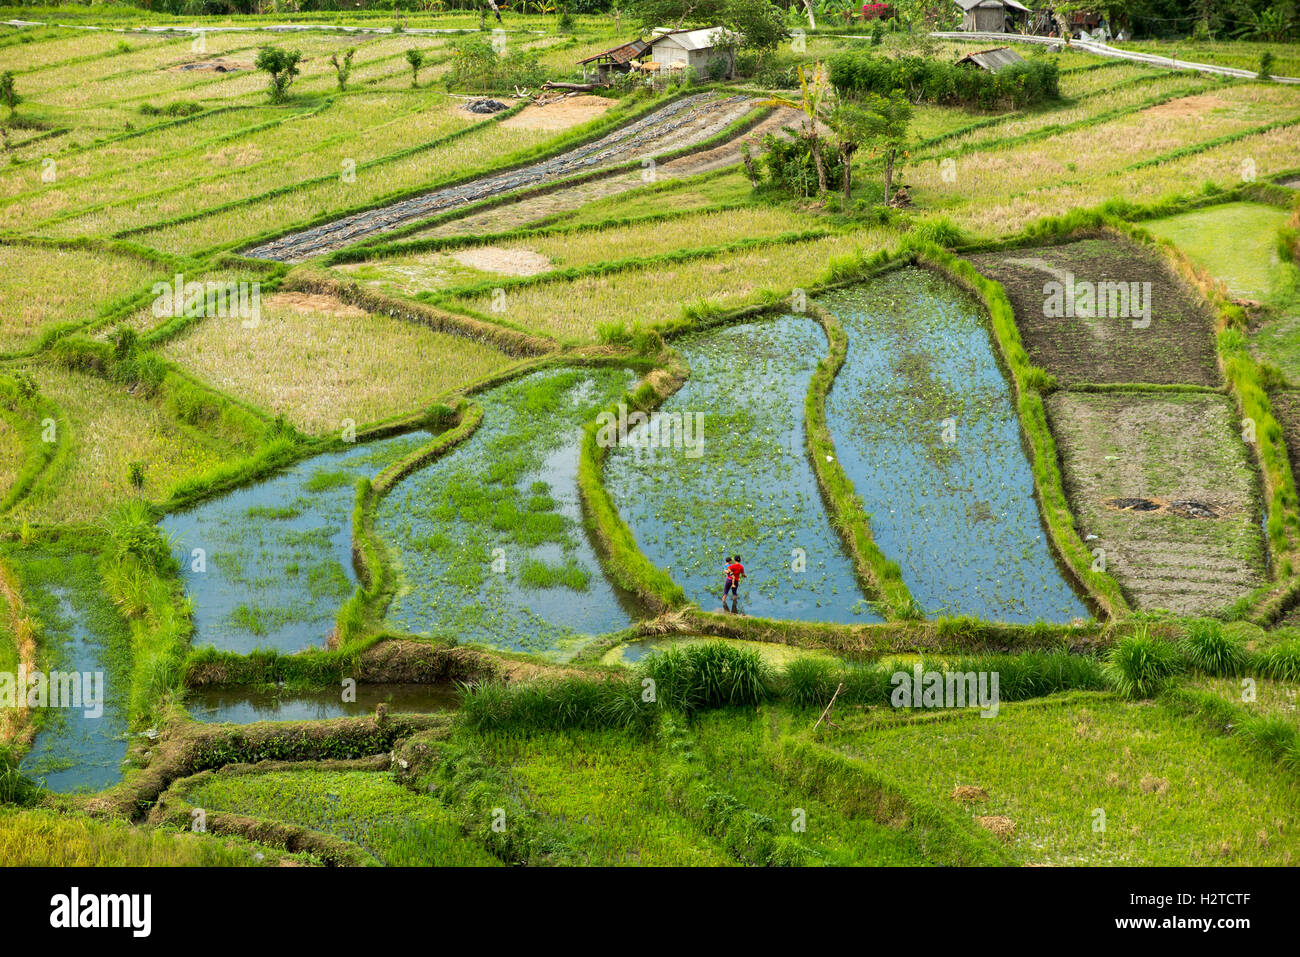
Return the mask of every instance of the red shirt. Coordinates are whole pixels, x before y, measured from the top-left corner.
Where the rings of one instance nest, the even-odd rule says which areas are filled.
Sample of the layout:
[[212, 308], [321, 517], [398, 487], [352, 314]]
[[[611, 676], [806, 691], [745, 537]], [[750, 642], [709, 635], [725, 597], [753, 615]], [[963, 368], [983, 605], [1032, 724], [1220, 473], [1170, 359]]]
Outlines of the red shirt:
[[745, 573], [744, 566], [737, 561], [727, 567], [728, 577], [737, 582], [743, 577]]

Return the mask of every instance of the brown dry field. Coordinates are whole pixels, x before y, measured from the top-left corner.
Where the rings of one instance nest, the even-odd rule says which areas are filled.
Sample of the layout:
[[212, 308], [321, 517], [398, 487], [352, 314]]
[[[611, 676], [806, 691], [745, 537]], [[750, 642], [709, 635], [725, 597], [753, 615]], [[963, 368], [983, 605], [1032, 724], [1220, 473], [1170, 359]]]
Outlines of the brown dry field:
[[[1265, 549], [1257, 475], [1236, 426], [1235, 411], [1227, 397], [1205, 393], [1162, 395], [1147, 393], [1075, 393], [1062, 391], [1047, 398], [1049, 421], [1057, 440], [1067, 492], [1078, 529], [1089, 548], [1104, 550], [1106, 566], [1138, 610], [1165, 609], [1183, 614], [1203, 614], [1219, 610], [1264, 581]], [[1151, 498], [1164, 506], [1152, 511], [1121, 509], [1108, 504], [1112, 499]], [[1218, 517], [1189, 517], [1180, 502], [1192, 502], [1209, 507]]]
[[[1216, 387], [1221, 386], [1210, 315], [1187, 288], [1155, 255], [1126, 242], [1109, 238], [1084, 240], [1053, 246], [1017, 249], [971, 256], [972, 263], [985, 275], [1002, 283], [1012, 304], [1024, 345], [1034, 363], [1056, 376], [1063, 385], [1082, 383], [1127, 383], [1186, 384]], [[1144, 328], [1134, 328], [1132, 318], [1051, 317], [1045, 314], [1045, 283], [1062, 281], [1065, 273], [1072, 274], [1075, 282], [1150, 282], [1150, 324]]]

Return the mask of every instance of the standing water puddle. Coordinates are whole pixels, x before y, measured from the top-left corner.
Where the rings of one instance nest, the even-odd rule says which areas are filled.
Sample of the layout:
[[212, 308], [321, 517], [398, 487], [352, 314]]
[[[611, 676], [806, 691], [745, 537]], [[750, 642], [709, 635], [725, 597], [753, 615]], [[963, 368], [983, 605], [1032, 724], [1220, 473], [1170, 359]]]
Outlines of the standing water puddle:
[[904, 582], [928, 614], [968, 614], [1005, 622], [1066, 621], [1090, 614], [1056, 565], [1038, 512], [1031, 469], [1025, 455], [1009, 386], [995, 357], [984, 317], [976, 301], [944, 280], [923, 270], [909, 267], [864, 285], [826, 296], [821, 304], [841, 320], [850, 338], [847, 359], [828, 397], [827, 418], [842, 462], [866, 508], [878, 546], [902, 567]]
[[485, 416], [475, 434], [448, 454], [399, 483], [379, 504], [376, 529], [402, 565], [402, 585], [387, 614], [390, 628], [566, 658], [576, 651], [584, 638], [628, 627], [639, 613], [633, 601], [607, 581], [584, 527], [576, 480], [582, 426], [624, 392], [633, 379], [625, 370], [541, 370], [478, 395]]
[[[194, 605], [195, 643], [244, 654], [261, 647], [288, 653], [323, 644], [334, 625], [338, 608], [358, 583], [351, 561], [351, 513], [355, 500], [355, 481], [371, 476], [431, 439], [429, 433], [417, 432], [313, 457], [267, 479], [162, 519], [163, 530], [176, 541], [186, 590]], [[203, 549], [206, 569], [195, 570], [192, 550]]]
[[[605, 469], [606, 486], [644, 554], [673, 577], [691, 599], [706, 610], [721, 609], [725, 559], [738, 553], [746, 569], [737, 610], [744, 614], [775, 618], [842, 622], [879, 621], [858, 587], [852, 564], [830, 522], [804, 447], [803, 407], [812, 372], [828, 348], [823, 330], [810, 319], [790, 317], [747, 323], [686, 338], [675, 344], [692, 369], [688, 382], [664, 403], [649, 424], [629, 431], [628, 441], [611, 451]], [[686, 437], [703, 441], [689, 448]]]
[[20, 554], [14, 556], [27, 596], [42, 624], [38, 661], [47, 677], [54, 672], [80, 674], [81, 707], [50, 707], [43, 710], [41, 728], [20, 767], [23, 774], [44, 780], [45, 786], [56, 792], [99, 791], [121, 781], [128, 733], [124, 701], [129, 678], [124, 672], [130, 640], [126, 626], [99, 590], [94, 558], [87, 555], [43, 555], [31, 558]]
[[251, 692], [239, 689], [208, 689], [189, 692], [186, 705], [192, 715], [201, 722], [244, 724], [265, 721], [323, 720], [344, 717], [373, 715], [379, 703], [387, 703], [389, 713], [425, 713], [456, 709], [459, 705], [459, 695], [451, 685], [358, 684], [355, 689], [355, 701], [343, 701], [341, 690]]

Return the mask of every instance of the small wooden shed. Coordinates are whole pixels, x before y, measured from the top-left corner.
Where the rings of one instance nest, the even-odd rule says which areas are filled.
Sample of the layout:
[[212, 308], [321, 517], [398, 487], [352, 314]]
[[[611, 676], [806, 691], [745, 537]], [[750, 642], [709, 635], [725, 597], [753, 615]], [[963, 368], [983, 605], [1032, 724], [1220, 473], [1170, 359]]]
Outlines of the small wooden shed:
[[1027, 23], [1031, 12], [1026, 6], [1016, 0], [954, 0], [963, 12], [962, 30], [970, 32], [1014, 32], [1020, 24]]
[[959, 64], [967, 64], [992, 73], [996, 73], [1011, 65], [1025, 62], [1021, 56], [1007, 46], [983, 51], [974, 52], [962, 57], [955, 62]]
[[595, 63], [599, 82], [607, 83], [611, 73], [628, 73], [632, 67], [633, 62], [644, 55], [649, 48], [649, 43], [638, 39], [578, 61], [585, 69], [588, 64]]
[[724, 27], [710, 27], [691, 30], [671, 30], [657, 29], [649, 41], [649, 56], [662, 69], [680, 69], [691, 66], [698, 75], [705, 75], [712, 60], [722, 58], [727, 64], [726, 77], [731, 78], [734, 73], [734, 44], [723, 44], [732, 37]]

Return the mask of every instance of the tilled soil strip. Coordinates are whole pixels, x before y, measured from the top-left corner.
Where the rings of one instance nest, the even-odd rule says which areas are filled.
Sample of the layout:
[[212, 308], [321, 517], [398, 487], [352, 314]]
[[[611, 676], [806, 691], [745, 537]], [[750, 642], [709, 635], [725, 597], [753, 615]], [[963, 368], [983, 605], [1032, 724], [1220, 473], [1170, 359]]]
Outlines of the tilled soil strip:
[[706, 92], [674, 101], [648, 115], [593, 142], [523, 168], [461, 184], [346, 217], [263, 244], [244, 254], [251, 257], [286, 262], [296, 262], [346, 246], [366, 236], [390, 230], [405, 222], [560, 177], [588, 169], [595, 169], [706, 140], [737, 120], [755, 104], [748, 96], [732, 96], [719, 99]]

